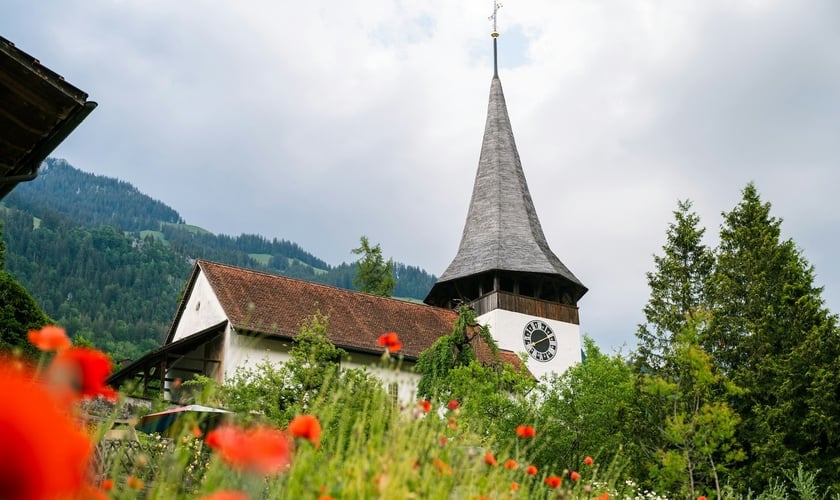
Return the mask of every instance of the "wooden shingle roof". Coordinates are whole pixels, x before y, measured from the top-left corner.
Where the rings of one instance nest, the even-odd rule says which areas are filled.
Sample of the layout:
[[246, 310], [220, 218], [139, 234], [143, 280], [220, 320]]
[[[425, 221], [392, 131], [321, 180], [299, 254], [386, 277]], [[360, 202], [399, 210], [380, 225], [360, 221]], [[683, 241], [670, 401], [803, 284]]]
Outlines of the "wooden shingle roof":
[[384, 349], [376, 344], [380, 334], [395, 331], [403, 344], [402, 354], [409, 359], [415, 359], [439, 337], [450, 333], [458, 314], [451, 310], [390, 298], [377, 296], [207, 261], [199, 260], [195, 265], [207, 278], [233, 328], [237, 330], [292, 338], [299, 332], [302, 321], [318, 312], [329, 316], [327, 333], [333, 343], [341, 348], [362, 352], [381, 353]]
[[474, 188], [458, 253], [437, 282], [442, 283], [495, 270], [530, 273], [558, 276], [572, 284], [578, 291], [578, 295], [585, 293], [586, 288], [550, 249], [542, 229], [531, 198], [514, 139], [500, 80], [495, 74], [491, 84], [486, 124]]

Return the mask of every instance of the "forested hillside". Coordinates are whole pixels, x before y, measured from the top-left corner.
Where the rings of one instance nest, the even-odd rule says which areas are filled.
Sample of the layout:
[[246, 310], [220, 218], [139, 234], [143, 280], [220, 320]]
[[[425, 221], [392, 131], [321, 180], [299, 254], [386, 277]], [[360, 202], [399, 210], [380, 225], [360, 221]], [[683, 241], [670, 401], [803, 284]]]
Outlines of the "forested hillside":
[[[180, 293], [195, 259], [201, 258], [351, 289], [356, 271], [355, 262], [332, 266], [289, 241], [244, 234], [239, 236], [218, 235], [194, 226], [186, 225], [176, 210], [143, 194], [129, 183], [80, 171], [63, 160], [47, 159], [38, 180], [19, 185], [0, 205], [3, 238], [6, 243], [6, 268], [32, 295], [41, 307], [53, 320], [66, 327], [71, 336], [81, 335], [117, 358], [135, 358], [160, 344], [174, 312]], [[418, 267], [395, 263], [396, 282], [395, 296], [422, 300], [436, 278]]]

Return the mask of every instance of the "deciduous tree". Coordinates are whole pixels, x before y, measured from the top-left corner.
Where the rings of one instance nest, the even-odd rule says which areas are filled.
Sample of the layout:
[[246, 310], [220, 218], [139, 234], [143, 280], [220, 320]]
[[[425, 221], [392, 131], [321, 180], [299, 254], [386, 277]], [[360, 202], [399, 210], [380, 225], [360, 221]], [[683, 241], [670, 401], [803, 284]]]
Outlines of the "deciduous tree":
[[357, 267], [357, 273], [353, 283], [360, 291], [386, 297], [392, 296], [396, 284], [393, 272], [394, 265], [392, 259], [385, 261], [379, 244], [371, 246], [366, 236], [361, 236], [360, 241], [360, 247], [353, 249], [352, 252], [360, 257], [356, 263]]

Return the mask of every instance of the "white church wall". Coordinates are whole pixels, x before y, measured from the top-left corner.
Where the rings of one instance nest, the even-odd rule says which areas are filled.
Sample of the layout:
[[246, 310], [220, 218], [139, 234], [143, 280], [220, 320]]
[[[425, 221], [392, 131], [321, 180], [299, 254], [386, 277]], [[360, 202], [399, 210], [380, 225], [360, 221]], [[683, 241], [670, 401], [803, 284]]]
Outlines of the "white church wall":
[[210, 284], [202, 271], [197, 277], [173, 336], [173, 341], [179, 340], [217, 324], [226, 319], [226, 316], [214, 293]]
[[509, 350], [518, 354], [526, 351], [523, 341], [523, 330], [530, 321], [537, 320], [545, 322], [555, 333], [557, 340], [557, 353], [551, 361], [541, 362], [527, 356], [527, 367], [535, 377], [540, 378], [549, 373], [561, 374], [568, 368], [581, 361], [581, 343], [579, 326], [574, 324], [532, 316], [505, 310], [497, 309], [477, 317], [478, 322], [489, 327], [491, 334], [496, 341], [500, 349]]

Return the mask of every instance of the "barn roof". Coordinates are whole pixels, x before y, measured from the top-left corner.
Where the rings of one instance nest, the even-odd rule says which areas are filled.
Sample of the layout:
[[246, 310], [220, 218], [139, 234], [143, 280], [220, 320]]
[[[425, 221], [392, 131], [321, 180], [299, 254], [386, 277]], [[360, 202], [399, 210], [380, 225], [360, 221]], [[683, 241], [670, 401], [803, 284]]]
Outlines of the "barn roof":
[[87, 101], [87, 94], [65, 81], [62, 77], [43, 65], [35, 58], [17, 48], [11, 41], [0, 36], [0, 128], [3, 132], [0, 136], [0, 200], [19, 183], [34, 179], [42, 162], [75, 128], [96, 106], [95, 102]]
[[[384, 348], [376, 344], [381, 334], [393, 331], [397, 333], [403, 345], [401, 353], [407, 360], [414, 360], [438, 338], [451, 332], [457, 317], [456, 311], [408, 301], [368, 294], [204, 260], [198, 260], [188, 283], [187, 290], [168, 334], [167, 343], [173, 341], [175, 328], [186, 304], [187, 297], [199, 273], [204, 273], [231, 325], [236, 330], [292, 339], [299, 332], [302, 322], [318, 312], [329, 316], [327, 335], [335, 345], [349, 351], [372, 353], [381, 353]], [[474, 343], [477, 356], [484, 363], [493, 362], [493, 357], [488, 347], [482, 343]], [[501, 352], [498, 360], [520, 366], [519, 360], [513, 353]]]

